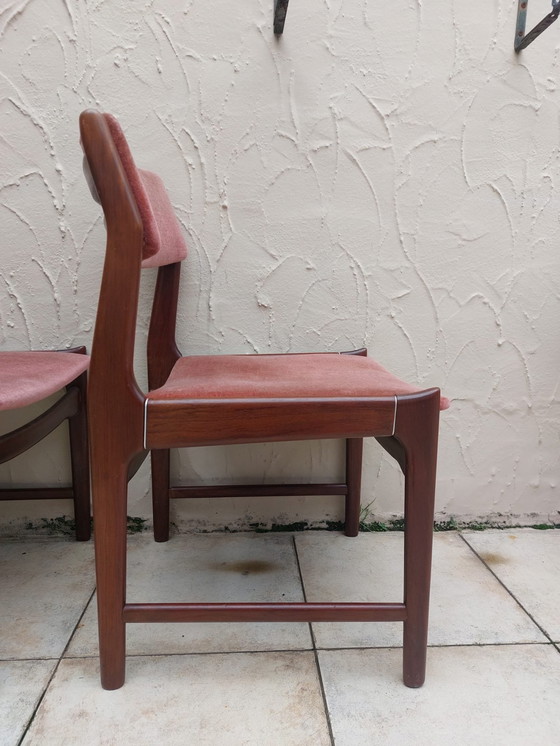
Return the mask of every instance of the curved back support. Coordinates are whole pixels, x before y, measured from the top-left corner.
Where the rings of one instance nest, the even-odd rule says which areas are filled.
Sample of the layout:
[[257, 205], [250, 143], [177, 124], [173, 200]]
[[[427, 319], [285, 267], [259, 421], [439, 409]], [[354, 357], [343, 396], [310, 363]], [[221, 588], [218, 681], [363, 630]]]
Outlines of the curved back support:
[[80, 117], [80, 131], [82, 145], [94, 185], [104, 212], [107, 230], [107, 246], [93, 341], [89, 383], [90, 421], [93, 451], [98, 443], [95, 432], [111, 432], [115, 438], [114, 447], [127, 459], [142, 450], [141, 438], [144, 397], [136, 382], [133, 363], [143, 238], [143, 228], [139, 210], [104, 114], [93, 111], [84, 111]]
[[[148, 372], [150, 389], [162, 385], [180, 354], [175, 343], [175, 328], [180, 269], [180, 262], [186, 257], [187, 249], [180, 226], [162, 181], [156, 174], [137, 168], [125, 136], [116, 118], [110, 114], [90, 111], [83, 113], [81, 120], [82, 142], [86, 156], [84, 170], [93, 198], [102, 204], [106, 217], [108, 234], [116, 227], [109, 214], [110, 209], [114, 215], [117, 206], [117, 225], [124, 212], [134, 213], [140, 220], [142, 233], [141, 267], [160, 267], [153, 303], [148, 343]], [[114, 183], [127, 187], [124, 194], [114, 194]]]
[[143, 228], [139, 210], [125, 170], [105, 116], [97, 111], [87, 110], [80, 115], [80, 138], [91, 180], [90, 187], [95, 187], [95, 195], [102, 206], [106, 221], [108, 233], [117, 229], [124, 219], [143, 235]]

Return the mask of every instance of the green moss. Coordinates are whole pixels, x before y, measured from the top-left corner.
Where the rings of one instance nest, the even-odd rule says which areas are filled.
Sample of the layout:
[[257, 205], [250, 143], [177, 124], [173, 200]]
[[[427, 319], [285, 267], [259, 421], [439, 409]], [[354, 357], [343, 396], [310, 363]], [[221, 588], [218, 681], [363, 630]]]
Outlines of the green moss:
[[73, 535], [75, 531], [75, 520], [64, 515], [54, 518], [42, 518], [38, 523], [28, 522], [25, 526], [26, 530], [35, 532], [44, 533], [46, 532], [49, 535], [62, 535], [66, 536]]
[[[527, 526], [517, 525], [504, 525], [485, 521], [460, 522], [453, 518], [443, 521], [434, 521], [434, 532], [446, 532], [467, 530], [472, 531], [483, 531], [491, 529], [508, 530], [523, 528], [531, 528], [541, 530], [556, 529], [560, 528], [560, 524], [556, 523], [544, 524], [536, 524]], [[324, 526], [311, 526], [305, 521], [296, 522], [288, 524], [273, 524], [269, 527], [262, 523], [251, 523], [249, 527], [258, 533], [313, 531], [323, 530], [339, 532], [344, 530], [344, 521], [327, 521]], [[386, 521], [360, 520], [359, 524], [360, 532], [403, 532], [405, 528], [405, 518], [396, 518]]]
[[136, 517], [127, 516], [127, 534], [134, 534], [141, 533], [147, 530], [147, 519]]
[[[384, 522], [372, 521], [368, 522], [360, 521], [359, 526], [361, 532], [386, 532], [391, 530], [390, 524]], [[344, 526], [344, 524], [341, 525]]]
[[305, 521], [301, 521], [288, 524], [277, 524], [273, 523], [270, 529], [271, 532], [282, 532], [303, 531], [309, 529], [309, 524]]
[[[522, 528], [532, 528], [538, 530], [560, 529], [560, 523], [543, 523], [528, 525], [506, 525], [482, 521], [462, 522], [452, 518], [445, 521], [434, 521], [434, 532], [459, 531], [467, 530], [471, 531], [500, 530], [512, 530]], [[344, 522], [327, 520], [324, 526], [310, 526], [307, 521], [298, 521], [286, 524], [274, 523], [269, 527], [264, 522], [254, 522], [248, 525], [251, 529], [257, 533], [282, 532], [295, 532], [325, 530], [339, 532], [344, 530]], [[73, 518], [63, 515], [55, 518], [43, 518], [36, 522], [29, 521], [25, 526], [26, 531], [55, 536], [73, 536], [75, 532], [75, 522]], [[370, 505], [362, 509], [359, 526], [361, 532], [379, 532], [404, 531], [405, 525], [404, 517], [383, 521], [371, 520]], [[132, 535], [149, 531], [148, 521], [144, 518], [127, 516], [127, 532]], [[223, 532], [232, 533], [237, 532], [229, 526], [223, 526]], [[201, 533], [213, 533], [213, 531], [201, 531]]]
[[453, 518], [446, 521], [434, 522], [434, 531], [437, 532], [454, 531], [458, 530], [458, 525], [457, 521]]
[[256, 532], [257, 533], [266, 533], [268, 530], [265, 523], [260, 522], [249, 523], [249, 528]]
[[[73, 518], [63, 515], [55, 518], [43, 518], [36, 522], [30, 521], [24, 526], [27, 531], [56, 536], [70, 536], [75, 534], [75, 522]], [[147, 530], [147, 520], [143, 518], [127, 516], [127, 533], [132, 534], [141, 533]]]
[[331, 531], [342, 531], [344, 528], [344, 522], [340, 521], [328, 521], [327, 519], [326, 524], [326, 530]]

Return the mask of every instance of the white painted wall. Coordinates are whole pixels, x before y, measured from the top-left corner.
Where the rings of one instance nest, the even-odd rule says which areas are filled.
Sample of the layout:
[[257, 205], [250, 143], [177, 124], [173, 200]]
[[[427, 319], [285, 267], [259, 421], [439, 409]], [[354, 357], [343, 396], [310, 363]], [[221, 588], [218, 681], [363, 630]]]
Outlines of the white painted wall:
[[[516, 0], [392, 0], [291, 0], [284, 36], [276, 41], [271, 30], [273, 0], [79, 0], [4, 0], [0, 12], [0, 252], [0, 349], [49, 348], [91, 341], [104, 246], [104, 225], [82, 179], [77, 120], [81, 109], [95, 106], [119, 116], [141, 166], [161, 172], [189, 239], [190, 255], [184, 270], [179, 340], [184, 353], [340, 350], [367, 344], [371, 354], [401, 376], [421, 385], [440, 385], [455, 403], [442, 417], [437, 514], [462, 518], [558, 519], [560, 327], [559, 186], [559, 27], [553, 27], [518, 58], [512, 53]], [[336, 477], [342, 466], [340, 443], [307, 443], [193, 450], [175, 458], [175, 472], [197, 481]], [[185, 503], [175, 507], [174, 519], [181, 528], [341, 518], [340, 499], [306, 499]], [[367, 445], [363, 501], [378, 518], [401, 513], [402, 501], [398, 471], [373, 443]], [[64, 482], [69, 478], [63, 435], [55, 435], [47, 449], [0, 467], [1, 483]], [[1, 504], [0, 519], [6, 532], [22, 526], [25, 520], [69, 513], [68, 503]], [[149, 478], [145, 467], [131, 486], [130, 514], [149, 516]], [[142, 379], [147, 305], [140, 312], [139, 374]], [[549, 11], [547, 0], [531, 0], [530, 25]], [[14, 419], [3, 414], [0, 425], [6, 429]]]

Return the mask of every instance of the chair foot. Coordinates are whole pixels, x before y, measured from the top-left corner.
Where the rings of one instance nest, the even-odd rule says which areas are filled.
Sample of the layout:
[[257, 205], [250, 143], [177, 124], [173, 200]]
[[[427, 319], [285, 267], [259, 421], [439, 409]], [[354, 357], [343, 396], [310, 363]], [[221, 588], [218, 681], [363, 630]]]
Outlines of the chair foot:
[[409, 688], [418, 688], [422, 687], [425, 681], [425, 665], [423, 670], [414, 671], [403, 671], [403, 681], [405, 685]]
[[419, 620], [405, 621], [404, 626], [403, 663], [403, 681], [406, 686], [410, 688], [419, 688], [424, 684], [426, 672], [427, 644], [427, 616], [423, 619]]
[[125, 682], [125, 662], [123, 657], [122, 664], [119, 660], [118, 665], [108, 667], [101, 664], [101, 685], [104, 690], [115, 690], [121, 688]]
[[89, 541], [91, 537], [91, 523], [89, 528], [78, 526], [78, 522], [75, 522], [75, 537], [76, 541]]

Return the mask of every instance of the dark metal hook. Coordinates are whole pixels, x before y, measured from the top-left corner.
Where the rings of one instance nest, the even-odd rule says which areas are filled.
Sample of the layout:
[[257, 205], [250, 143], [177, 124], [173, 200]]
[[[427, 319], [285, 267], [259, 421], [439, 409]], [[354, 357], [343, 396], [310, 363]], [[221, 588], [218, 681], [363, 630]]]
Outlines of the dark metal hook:
[[283, 33], [285, 20], [287, 12], [288, 4], [289, 0], [275, 0], [274, 15], [274, 35], [280, 35]]
[[518, 5], [516, 31], [514, 46], [515, 52], [518, 53], [529, 45], [559, 17], [560, 13], [560, 0], [552, 0], [552, 11], [539, 22], [529, 33], [525, 34], [525, 30], [528, 0], [518, 0]]

